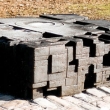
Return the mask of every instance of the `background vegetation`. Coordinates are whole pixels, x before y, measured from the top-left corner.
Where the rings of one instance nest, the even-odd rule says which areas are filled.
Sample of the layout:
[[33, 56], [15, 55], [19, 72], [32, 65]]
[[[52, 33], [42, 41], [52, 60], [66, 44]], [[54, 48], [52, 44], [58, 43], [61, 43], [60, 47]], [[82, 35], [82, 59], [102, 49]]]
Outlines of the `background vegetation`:
[[8, 17], [25, 16], [32, 16], [36, 17], [40, 14], [55, 14], [68, 13], [72, 13], [79, 14], [85, 16], [87, 16], [92, 19], [105, 19], [110, 20], [110, 0], [0, 0], [0, 17]]

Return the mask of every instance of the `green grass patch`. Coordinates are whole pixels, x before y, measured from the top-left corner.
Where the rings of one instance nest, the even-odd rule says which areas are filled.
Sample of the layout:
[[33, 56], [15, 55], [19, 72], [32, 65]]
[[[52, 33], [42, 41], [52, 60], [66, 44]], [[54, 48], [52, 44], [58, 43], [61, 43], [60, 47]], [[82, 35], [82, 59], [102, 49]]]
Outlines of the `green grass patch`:
[[87, 3], [89, 4], [78, 4], [70, 5], [68, 8], [69, 11], [70, 9], [72, 14], [72, 12], [75, 13], [82, 15], [87, 16], [91, 19], [106, 19], [110, 20], [110, 3], [107, 3], [103, 4], [105, 3], [101, 4], [91, 4]]

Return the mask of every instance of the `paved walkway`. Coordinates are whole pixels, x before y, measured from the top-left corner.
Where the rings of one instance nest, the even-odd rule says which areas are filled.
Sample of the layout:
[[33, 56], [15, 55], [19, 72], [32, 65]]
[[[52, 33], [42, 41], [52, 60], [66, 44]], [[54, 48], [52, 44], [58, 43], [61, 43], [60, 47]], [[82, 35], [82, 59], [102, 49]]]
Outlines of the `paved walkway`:
[[17, 99], [16, 99], [12, 96], [11, 96], [0, 94], [0, 110], [110, 110], [110, 87], [99, 87], [101, 88], [97, 88], [87, 89], [85, 93], [75, 94], [77, 95], [71, 96], [66, 96], [61, 98], [54, 96], [47, 96], [47, 98], [38, 98], [32, 101]]

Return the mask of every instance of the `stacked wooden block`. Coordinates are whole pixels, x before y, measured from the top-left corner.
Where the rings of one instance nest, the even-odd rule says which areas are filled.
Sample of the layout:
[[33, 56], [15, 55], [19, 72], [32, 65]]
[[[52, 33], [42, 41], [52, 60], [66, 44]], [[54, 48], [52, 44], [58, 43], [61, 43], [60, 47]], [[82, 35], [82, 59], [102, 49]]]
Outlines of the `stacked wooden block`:
[[[42, 42], [40, 45], [32, 45], [28, 43], [26, 44], [20, 44], [21, 49], [23, 45], [27, 45], [26, 46], [23, 51], [26, 50], [27, 50], [24, 54], [24, 58], [22, 59], [26, 61], [23, 62], [26, 62], [27, 65], [25, 69], [26, 71], [27, 75], [28, 73], [27, 84], [31, 91], [33, 95], [33, 98], [37, 97], [41, 97], [41, 95], [45, 94], [45, 96], [47, 92], [53, 90], [57, 90], [59, 86], [60, 87], [64, 85], [65, 85], [66, 72], [67, 64], [67, 49], [65, 47], [65, 41], [63, 42], [50, 43], [45, 41], [44, 45]], [[28, 70], [26, 70], [26, 69], [28, 68]], [[30, 78], [31, 76], [31, 80]], [[59, 92], [61, 92], [60, 90]]]
[[[41, 16], [40, 23], [42, 20], [47, 22], [47, 18], [51, 20], [51, 22], [58, 23], [64, 23], [64, 28], [61, 24], [62, 30], [67, 28], [65, 27], [71, 28], [71, 30], [68, 29], [70, 33], [66, 32], [67, 36], [62, 35], [63, 32], [60, 32], [56, 26], [54, 32], [54, 27], [51, 29], [42, 28], [40, 29], [32, 27], [31, 31], [30, 29], [31, 27], [23, 25], [24, 26], [15, 26], [15, 24], [10, 21], [10, 19], [2, 20], [0, 21], [4, 23], [0, 25], [0, 51], [1, 49], [0, 58], [0, 71], [1, 69], [0, 76], [0, 92], [11, 94], [22, 97], [27, 98], [33, 98], [41, 97], [45, 96], [49, 94], [61, 96], [70, 95], [81, 92], [88, 88], [97, 87], [104, 85], [109, 86], [110, 84], [110, 39], [110, 33], [109, 28], [105, 25], [101, 27], [96, 23], [96, 26], [93, 21], [91, 24], [90, 21], [84, 20], [86, 18], [80, 17], [79, 18], [84, 21], [77, 21], [76, 19], [72, 19], [72, 15], [67, 19], [63, 19], [63, 15], [58, 15], [59, 19], [51, 18], [54, 15], [48, 17], [46, 16]], [[44, 32], [45, 29], [49, 31], [53, 30], [52, 33]], [[27, 22], [33, 22], [28, 19], [27, 19]], [[8, 20], [13, 24], [8, 24]], [[74, 31], [79, 29], [79, 33]], [[14, 18], [15, 22], [19, 19]], [[70, 31], [73, 29], [73, 32]], [[79, 16], [74, 15], [77, 17]], [[56, 34], [61, 33], [58, 35]]]

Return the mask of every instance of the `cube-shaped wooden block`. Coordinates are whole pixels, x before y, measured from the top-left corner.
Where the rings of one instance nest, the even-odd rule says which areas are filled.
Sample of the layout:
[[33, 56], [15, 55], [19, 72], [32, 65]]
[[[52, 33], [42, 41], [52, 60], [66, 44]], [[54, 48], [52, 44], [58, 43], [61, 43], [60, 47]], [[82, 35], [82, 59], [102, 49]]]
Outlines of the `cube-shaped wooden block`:
[[52, 55], [52, 73], [61, 72], [66, 70], [67, 57], [67, 53], [63, 54], [60, 54]]
[[78, 85], [72, 85], [70, 86], [62, 86], [61, 89], [61, 96], [73, 95], [80, 92], [78, 90]]

